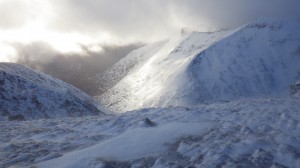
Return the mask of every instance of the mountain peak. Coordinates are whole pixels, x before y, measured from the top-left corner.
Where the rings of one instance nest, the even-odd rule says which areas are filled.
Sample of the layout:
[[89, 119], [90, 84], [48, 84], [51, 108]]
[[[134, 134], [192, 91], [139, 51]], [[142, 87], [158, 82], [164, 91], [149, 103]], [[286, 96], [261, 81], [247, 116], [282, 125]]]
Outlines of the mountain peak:
[[[101, 103], [114, 110], [119, 111], [124, 111], [147, 107], [184, 106], [191, 106], [206, 102], [223, 101], [254, 97], [287, 96], [290, 83], [299, 77], [300, 71], [300, 42], [299, 24], [294, 22], [282, 21], [263, 19], [258, 20], [235, 30], [221, 31], [210, 33], [191, 32], [187, 34], [175, 37], [162, 44], [158, 45], [154, 51], [144, 59], [135, 63], [129, 71], [123, 76], [103, 94], [97, 97]], [[135, 51], [135, 55], [145, 55], [143, 54]], [[106, 74], [110, 74], [109, 70]]]

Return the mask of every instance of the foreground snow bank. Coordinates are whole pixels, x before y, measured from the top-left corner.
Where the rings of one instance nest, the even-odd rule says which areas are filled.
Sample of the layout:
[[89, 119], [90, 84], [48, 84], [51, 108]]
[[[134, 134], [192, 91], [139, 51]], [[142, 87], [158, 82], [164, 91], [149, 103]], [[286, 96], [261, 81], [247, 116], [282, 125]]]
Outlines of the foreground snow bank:
[[[116, 137], [104, 142], [86, 149], [81, 150], [69, 153], [62, 157], [39, 164], [39, 166], [44, 168], [59, 167], [79, 168], [83, 167], [87, 167], [94, 161], [98, 159], [111, 160], [117, 160], [124, 161], [137, 159], [147, 157], [157, 157], [163, 154], [168, 148], [168, 144], [175, 143], [177, 138], [185, 136], [200, 135], [204, 133], [214, 125], [208, 122], [202, 122], [200, 123], [172, 123], [159, 126], [155, 127], [143, 128], [139, 128], [128, 131]], [[70, 160], [74, 160], [71, 163]]]
[[62, 120], [54, 119], [16, 122], [0, 121], [0, 167], [7, 167], [11, 166], [18, 167], [32, 166], [41, 167], [125, 167], [176, 167], [180, 166], [213, 167], [300, 167], [300, 98], [279, 99], [265, 99], [245, 100], [223, 103], [218, 103], [203, 105], [193, 108], [153, 108], [129, 112], [124, 114], [95, 117], [70, 118]]

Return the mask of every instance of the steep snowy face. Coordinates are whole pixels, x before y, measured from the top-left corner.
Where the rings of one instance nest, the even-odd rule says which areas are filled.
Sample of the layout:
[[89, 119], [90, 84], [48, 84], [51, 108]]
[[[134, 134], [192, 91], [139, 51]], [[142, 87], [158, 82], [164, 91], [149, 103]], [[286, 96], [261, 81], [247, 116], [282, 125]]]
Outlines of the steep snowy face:
[[[111, 109], [122, 112], [145, 107], [190, 106], [205, 102], [220, 101], [251, 97], [283, 96], [288, 95], [288, 90], [290, 83], [300, 76], [300, 38], [300, 23], [269, 20], [259, 20], [255, 22], [236, 30], [223, 31], [211, 33], [204, 33], [194, 32], [181, 34], [164, 43], [156, 44], [156, 48], [141, 61], [137, 61], [131, 69], [126, 71], [126, 75], [124, 75], [103, 94], [97, 97], [101, 103]], [[144, 53], [137, 50], [133, 53], [136, 57], [144, 55]], [[114, 71], [108, 71], [105, 78], [110, 78]], [[118, 65], [127, 63], [123, 61]], [[124, 72], [119, 67], [120, 72]], [[132, 54], [127, 57], [131, 58]]]
[[98, 75], [99, 93], [100, 94], [106, 91], [111, 88], [127, 75], [132, 69], [137, 68], [143, 66], [143, 62], [148, 59], [154, 54], [161, 48], [161, 46], [165, 44], [165, 41], [157, 43], [156, 43], [142, 47], [129, 53], [126, 57], [122, 59], [113, 66], [103, 73]]
[[[183, 75], [188, 64], [196, 54], [204, 50], [212, 44], [223, 38], [233, 31], [228, 31], [226, 32], [205, 33], [195, 32], [186, 32], [178, 35], [167, 41], [144, 47], [138, 50], [134, 51], [118, 63], [110, 70], [104, 73], [103, 77], [110, 79], [115, 79], [115, 74], [121, 74], [119, 81], [103, 94], [98, 97], [101, 103], [115, 111], [123, 112], [139, 108], [155, 106], [169, 105], [169, 100], [177, 94], [178, 86], [180, 83], [189, 81], [184, 81]], [[124, 68], [129, 64], [127, 60], [137, 60], [138, 57], [140, 61], [132, 63], [131, 69]]]
[[187, 75], [187, 79], [191, 81], [189, 84], [189, 92], [185, 94], [194, 98], [192, 103], [196, 103], [200, 101], [231, 100], [246, 97], [286, 96], [289, 96], [289, 85], [300, 77], [300, 23], [270, 20], [259, 20], [248, 25], [244, 28], [207, 49], [196, 56], [186, 69]]
[[75, 117], [78, 116], [93, 115], [104, 114], [104, 108], [102, 108], [90, 97], [78, 89], [57, 79], [55, 79], [45, 74], [36, 72], [17, 64], [5, 63], [0, 63], [0, 120], [25, 120], [47, 118]]

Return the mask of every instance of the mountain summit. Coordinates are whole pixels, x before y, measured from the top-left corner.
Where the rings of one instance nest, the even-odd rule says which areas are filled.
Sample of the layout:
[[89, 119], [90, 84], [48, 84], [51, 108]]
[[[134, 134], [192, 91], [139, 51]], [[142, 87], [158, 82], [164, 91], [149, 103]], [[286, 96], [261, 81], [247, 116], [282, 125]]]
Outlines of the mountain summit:
[[174, 37], [169, 40], [144, 47], [134, 51], [115, 65], [101, 76], [101, 81], [109, 83], [100, 88], [104, 93], [98, 96], [99, 101], [109, 108], [121, 112], [148, 107], [191, 106], [208, 102], [237, 100], [243, 98], [288, 96], [289, 92], [289, 85], [300, 77], [300, 22], [284, 21], [266, 19], [261, 19], [254, 22], [234, 30], [229, 30], [210, 33], [192, 32], [181, 34]]

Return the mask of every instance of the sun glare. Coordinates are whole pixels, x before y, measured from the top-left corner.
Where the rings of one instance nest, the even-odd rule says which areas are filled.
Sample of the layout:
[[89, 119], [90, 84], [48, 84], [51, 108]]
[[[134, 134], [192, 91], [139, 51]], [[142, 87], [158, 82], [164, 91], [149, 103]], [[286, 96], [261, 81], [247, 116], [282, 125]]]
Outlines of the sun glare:
[[[28, 45], [35, 42], [43, 42], [50, 45], [53, 49], [63, 54], [68, 53], [80, 53], [81, 55], [85, 55], [86, 49], [93, 52], [99, 52], [103, 50], [99, 44], [112, 43], [113, 39], [109, 33], [105, 32], [100, 32], [92, 35], [79, 32], [68, 32], [68, 33], [56, 31], [49, 29], [48, 24], [54, 14], [52, 8], [50, 4], [37, 1], [31, 1], [33, 2], [37, 2], [32, 9], [33, 11], [30, 11], [33, 16], [34, 12], [39, 13], [39, 15], [33, 17], [25, 24], [21, 27], [10, 29], [0, 29], [0, 62], [13, 62], [17, 57], [17, 52], [14, 47], [14, 43]], [[85, 47], [83, 50], [83, 44]]]
[[16, 54], [16, 50], [12, 47], [8, 45], [2, 44], [0, 44], [0, 62], [9, 62], [15, 60], [16, 58], [15, 59]]
[[87, 46], [87, 49], [93, 52], [99, 52], [103, 50], [99, 45], [99, 44], [108, 42], [112, 41], [110, 35], [104, 32], [99, 33], [93, 37], [75, 32], [63, 33], [52, 31], [46, 28], [42, 23], [36, 22], [32, 22], [23, 27], [19, 29], [0, 31], [0, 37], [1, 35], [0, 44], [0, 61], [3, 62], [13, 61], [13, 59], [17, 53], [15, 49], [9, 45], [16, 43], [20, 43], [25, 45], [34, 42], [44, 42], [48, 44], [57, 51], [61, 53], [79, 53], [85, 56], [85, 52], [81, 45]]

